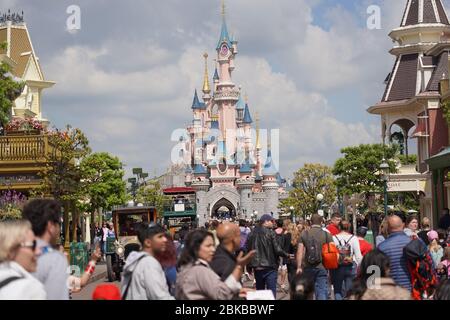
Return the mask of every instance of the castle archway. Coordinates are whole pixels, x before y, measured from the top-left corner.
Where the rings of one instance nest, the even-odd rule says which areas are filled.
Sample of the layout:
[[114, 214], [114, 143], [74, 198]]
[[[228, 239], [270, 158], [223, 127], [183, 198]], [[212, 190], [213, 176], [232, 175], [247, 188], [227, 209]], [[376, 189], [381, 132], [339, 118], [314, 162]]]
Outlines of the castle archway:
[[234, 205], [228, 200], [224, 198], [222, 198], [213, 205], [211, 213], [212, 218], [221, 219], [226, 219], [235, 218], [236, 216], [236, 209]]

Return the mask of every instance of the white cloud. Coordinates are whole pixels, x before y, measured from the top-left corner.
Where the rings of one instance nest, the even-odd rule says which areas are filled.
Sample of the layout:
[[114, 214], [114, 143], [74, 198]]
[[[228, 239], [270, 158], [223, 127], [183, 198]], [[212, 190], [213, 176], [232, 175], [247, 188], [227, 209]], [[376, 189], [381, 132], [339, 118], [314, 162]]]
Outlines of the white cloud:
[[[360, 120], [353, 120], [354, 114], [345, 115], [346, 120], [338, 120], [333, 116], [339, 112], [336, 102], [329, 98], [329, 91], [352, 88], [363, 94], [367, 93], [368, 99], [375, 103], [382, 93], [380, 84], [391, 67], [391, 60], [387, 51], [390, 44], [386, 31], [369, 31], [356, 22], [359, 18], [340, 7], [329, 9], [327, 15], [331, 27], [326, 30], [313, 24], [312, 7], [321, 1], [228, 0], [228, 24], [231, 32], [235, 32], [241, 49], [237, 59], [234, 80], [237, 85], [242, 84], [250, 99], [249, 103], [254, 120], [256, 110], [260, 113], [262, 127], [280, 129], [281, 172], [288, 176], [305, 162], [320, 162], [332, 164], [339, 155], [339, 149], [349, 145], [379, 141], [379, 129]], [[161, 3], [165, 15], [175, 15], [153, 30], [142, 30], [139, 39], [129, 38], [118, 43], [115, 33], [111, 32], [94, 46], [82, 43], [59, 48], [50, 61], [41, 58], [47, 78], [57, 81], [57, 85], [46, 93], [49, 97], [67, 101], [67, 122], [77, 120], [75, 124], [86, 131], [95, 149], [115, 153], [131, 167], [157, 168], [159, 174], [169, 164], [170, 150], [175, 144], [169, 140], [172, 130], [185, 127], [191, 120], [190, 106], [194, 87], [201, 88], [203, 69], [202, 55], [205, 50], [210, 54], [209, 69], [213, 73], [214, 50], [220, 26], [220, 17], [199, 16], [201, 12], [187, 12], [182, 18], [176, 1]], [[383, 5], [396, 7], [386, 15], [386, 23], [400, 20], [401, 15], [391, 13], [403, 7], [396, 0]], [[377, 119], [365, 113], [365, 105], [353, 105], [350, 110], [358, 110], [360, 118]], [[354, 97], [349, 93], [349, 102]], [[81, 107], [85, 113], [76, 110]]]

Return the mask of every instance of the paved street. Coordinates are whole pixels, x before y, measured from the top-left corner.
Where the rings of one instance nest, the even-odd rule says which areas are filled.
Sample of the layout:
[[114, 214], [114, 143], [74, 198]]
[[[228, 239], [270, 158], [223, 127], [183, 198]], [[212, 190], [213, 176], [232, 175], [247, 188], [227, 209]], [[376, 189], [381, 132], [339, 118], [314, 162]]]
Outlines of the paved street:
[[[79, 293], [73, 294], [72, 297], [73, 300], [91, 300], [92, 298], [92, 294], [95, 289], [95, 287], [101, 284], [105, 283], [109, 283], [106, 278], [103, 278], [89, 284]], [[289, 300], [289, 295], [287, 291], [281, 291], [279, 287], [278, 289], [277, 296], [277, 300]], [[245, 287], [247, 287], [251, 288], [252, 286], [252, 282], [245, 282]], [[112, 283], [120, 288], [120, 283], [118, 282], [114, 282]]]

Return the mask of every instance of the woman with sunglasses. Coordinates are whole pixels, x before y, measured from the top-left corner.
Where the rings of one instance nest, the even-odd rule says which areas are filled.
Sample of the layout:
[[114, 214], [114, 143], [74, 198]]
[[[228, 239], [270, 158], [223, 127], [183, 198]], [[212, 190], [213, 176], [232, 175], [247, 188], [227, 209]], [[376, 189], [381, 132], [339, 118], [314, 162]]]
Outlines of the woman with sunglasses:
[[30, 222], [22, 220], [10, 221], [0, 222], [0, 300], [46, 300], [46, 293], [44, 287], [39, 281], [30, 274], [36, 271], [37, 261], [37, 257], [40, 253], [36, 245], [36, 240]]

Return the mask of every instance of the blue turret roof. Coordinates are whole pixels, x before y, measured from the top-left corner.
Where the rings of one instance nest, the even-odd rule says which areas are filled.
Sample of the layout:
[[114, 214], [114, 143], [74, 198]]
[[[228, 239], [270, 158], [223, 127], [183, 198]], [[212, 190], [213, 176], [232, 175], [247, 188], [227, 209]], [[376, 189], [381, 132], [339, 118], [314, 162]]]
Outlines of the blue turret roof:
[[250, 163], [250, 160], [248, 156], [245, 161], [240, 167], [239, 171], [241, 172], [239, 173], [252, 173], [252, 169], [254, 166], [254, 164]]
[[211, 124], [211, 129], [219, 129], [219, 121], [212, 121]]
[[284, 184], [285, 182], [286, 184], [286, 179], [283, 178], [280, 173], [277, 173], [276, 177], [277, 181], [280, 186]]
[[206, 108], [206, 104], [204, 102], [200, 102], [199, 98], [198, 97], [197, 90], [195, 90], [192, 106], [192, 109], [204, 109]]
[[194, 174], [206, 174], [207, 172], [205, 167], [201, 164], [196, 164], [194, 167]]
[[219, 80], [219, 77], [217, 68], [215, 68], [215, 72], [213, 78], [213, 80]]
[[268, 153], [267, 160], [263, 170], [263, 176], [274, 176], [279, 172], [273, 163], [272, 155], [271, 154], [271, 150], [269, 150]]
[[187, 174], [191, 174], [193, 172], [192, 168], [190, 164], [187, 164], [185, 169], [185, 173]]
[[225, 42], [231, 49], [232, 45], [232, 42], [231, 42], [227, 27], [225, 19], [223, 19], [220, 38], [218, 42], [217, 47], [216, 49], [219, 50], [223, 42]]
[[236, 105], [236, 109], [239, 110], [244, 110], [245, 108], [245, 103], [243, 99], [242, 100], [242, 96], [240, 96], [238, 101]]
[[251, 124], [253, 122], [251, 117], [249, 109], [248, 104], [245, 104], [245, 109], [244, 114], [243, 123], [247, 124]]

